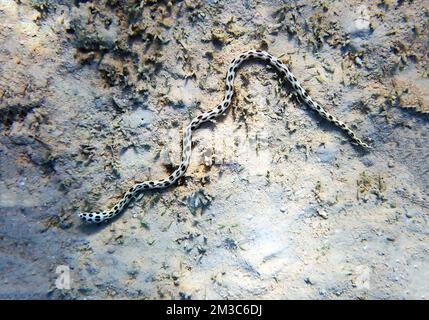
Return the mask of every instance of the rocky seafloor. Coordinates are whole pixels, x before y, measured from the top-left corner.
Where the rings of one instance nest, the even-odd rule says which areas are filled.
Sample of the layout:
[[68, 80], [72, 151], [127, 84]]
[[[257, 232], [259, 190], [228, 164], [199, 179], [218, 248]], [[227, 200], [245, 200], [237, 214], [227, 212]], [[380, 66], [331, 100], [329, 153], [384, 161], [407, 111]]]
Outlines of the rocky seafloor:
[[[0, 0], [0, 299], [429, 299], [429, 158], [428, 1], [331, 1], [327, 0], [267, 1], [130, 1], [120, 0], [88, 1]], [[373, 146], [369, 152], [353, 145], [343, 133], [296, 100], [287, 84], [268, 66], [260, 62], [247, 62], [237, 74], [232, 108], [215, 122], [205, 124], [195, 133], [190, 167], [175, 187], [145, 193], [113, 222], [88, 226], [77, 219], [78, 212], [108, 209], [134, 182], [165, 177], [179, 165], [183, 129], [193, 117], [216, 106], [223, 99], [224, 79], [229, 62], [243, 51], [255, 48], [265, 50], [286, 62], [311, 96]], [[57, 281], [65, 267], [70, 276], [69, 286]]]

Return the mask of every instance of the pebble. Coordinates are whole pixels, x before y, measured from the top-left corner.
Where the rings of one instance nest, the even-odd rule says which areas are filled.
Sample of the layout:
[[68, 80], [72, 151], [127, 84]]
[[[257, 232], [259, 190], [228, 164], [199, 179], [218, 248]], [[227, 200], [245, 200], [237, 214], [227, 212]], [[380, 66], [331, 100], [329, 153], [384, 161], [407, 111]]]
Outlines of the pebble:
[[361, 7], [357, 7], [354, 13], [354, 18], [352, 23], [349, 23], [348, 30], [350, 34], [354, 37], [363, 37], [367, 35], [371, 32], [371, 27], [369, 11], [365, 6], [359, 6]]
[[363, 64], [362, 60], [360, 59], [362, 58], [356, 57], [355, 58], [355, 64], [359, 66], [362, 66]]
[[364, 18], [359, 18], [354, 21], [353, 26], [351, 30], [351, 33], [355, 35], [361, 35], [368, 34], [370, 31], [370, 21]]
[[412, 211], [408, 211], [408, 209], [405, 214], [406, 217], [409, 218], [413, 218], [415, 215], [416, 214]]
[[326, 211], [322, 210], [317, 210], [317, 214], [324, 219], [328, 219], [328, 215]]

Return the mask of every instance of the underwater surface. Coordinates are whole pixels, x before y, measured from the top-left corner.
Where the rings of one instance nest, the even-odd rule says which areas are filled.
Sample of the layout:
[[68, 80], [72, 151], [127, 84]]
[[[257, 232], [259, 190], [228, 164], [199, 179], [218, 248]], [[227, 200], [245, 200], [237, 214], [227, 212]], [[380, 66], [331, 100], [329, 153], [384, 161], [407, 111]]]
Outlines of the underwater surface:
[[[0, 0], [0, 299], [429, 299], [429, 92], [428, 31], [429, 1], [357, 0], [239, 1], [124, 1], [26, 1]], [[345, 134], [299, 101], [282, 77], [262, 61], [249, 61], [239, 69], [235, 82], [235, 92], [230, 109], [215, 121], [202, 125], [194, 134], [190, 167], [176, 185], [162, 190], [145, 191], [117, 218], [105, 224], [87, 224], [78, 219], [79, 212], [107, 210], [136, 182], [167, 177], [180, 165], [182, 133], [192, 118], [215, 107], [223, 98], [225, 76], [230, 62], [246, 50], [262, 49], [283, 60], [314, 99], [373, 147], [368, 151], [352, 144]]]

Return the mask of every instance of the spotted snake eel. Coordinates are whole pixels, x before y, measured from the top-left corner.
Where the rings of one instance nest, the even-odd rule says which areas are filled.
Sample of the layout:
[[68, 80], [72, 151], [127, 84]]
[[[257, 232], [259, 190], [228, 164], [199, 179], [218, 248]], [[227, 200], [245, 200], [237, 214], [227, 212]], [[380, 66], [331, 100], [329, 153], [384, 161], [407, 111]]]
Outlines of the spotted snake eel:
[[281, 77], [286, 79], [290, 84], [297, 96], [307, 105], [318, 113], [323, 118], [329, 121], [344, 131], [354, 143], [364, 148], [370, 148], [367, 144], [357, 137], [355, 133], [344, 123], [329, 113], [309, 96], [305, 89], [302, 88], [299, 82], [286, 65], [277, 58], [264, 51], [256, 50], [251, 50], [241, 54], [238, 58], [233, 59], [229, 67], [225, 81], [226, 87], [225, 95], [223, 100], [217, 107], [194, 118], [186, 128], [183, 139], [183, 148], [181, 162], [180, 166], [169, 176], [163, 180], [146, 181], [136, 184], [127, 191], [124, 195], [111, 209], [100, 212], [87, 212], [79, 213], [79, 217], [86, 222], [92, 222], [99, 223], [103, 221], [109, 220], [121, 213], [124, 209], [142, 190], [166, 188], [174, 184], [178, 179], [184, 175], [189, 165], [191, 152], [192, 134], [200, 125], [224, 113], [230, 105], [233, 94], [233, 84], [236, 73], [241, 64], [245, 61], [251, 59], [259, 59], [265, 61], [275, 68], [280, 73]]

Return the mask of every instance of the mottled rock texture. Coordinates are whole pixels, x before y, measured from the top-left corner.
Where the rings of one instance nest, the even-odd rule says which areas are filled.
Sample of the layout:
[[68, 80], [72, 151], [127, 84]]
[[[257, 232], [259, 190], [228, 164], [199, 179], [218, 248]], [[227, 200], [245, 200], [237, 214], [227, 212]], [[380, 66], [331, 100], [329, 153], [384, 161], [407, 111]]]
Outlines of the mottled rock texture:
[[[213, 1], [128, 1], [122, 0], [88, 1], [0, 1], [0, 298], [86, 299], [107, 298], [154, 299], [207, 298], [294, 299], [425, 299], [429, 298], [428, 209], [429, 192], [428, 89], [428, 1]], [[229, 62], [241, 52], [254, 48], [266, 50], [284, 60], [315, 99], [374, 145], [369, 153], [351, 145], [345, 135], [290, 96], [290, 89], [270, 67], [258, 62], [247, 63], [239, 72], [232, 109], [214, 123], [204, 125], [194, 136], [195, 141], [190, 168], [177, 186], [161, 191], [147, 192], [115, 221], [101, 225], [83, 225], [77, 218], [78, 211], [106, 209], [136, 181], [165, 177], [180, 161], [182, 129], [192, 117], [215, 106], [223, 98], [223, 79]], [[70, 268], [70, 290], [56, 287], [58, 266]]]

